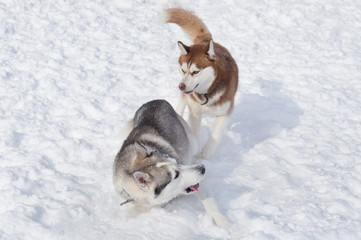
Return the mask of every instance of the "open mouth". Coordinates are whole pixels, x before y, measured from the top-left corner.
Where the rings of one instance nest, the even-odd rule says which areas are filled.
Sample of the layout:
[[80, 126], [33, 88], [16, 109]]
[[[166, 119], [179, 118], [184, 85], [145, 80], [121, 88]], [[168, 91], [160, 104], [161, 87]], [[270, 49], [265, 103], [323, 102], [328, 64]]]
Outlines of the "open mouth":
[[199, 189], [198, 190], [199, 186], [199, 183], [198, 183], [195, 185], [190, 186], [184, 190], [188, 193], [195, 191], [198, 191]]
[[186, 92], [184, 92], [185, 94], [189, 94], [193, 92], [198, 86], [200, 84], [197, 84], [193, 89], [193, 90]]

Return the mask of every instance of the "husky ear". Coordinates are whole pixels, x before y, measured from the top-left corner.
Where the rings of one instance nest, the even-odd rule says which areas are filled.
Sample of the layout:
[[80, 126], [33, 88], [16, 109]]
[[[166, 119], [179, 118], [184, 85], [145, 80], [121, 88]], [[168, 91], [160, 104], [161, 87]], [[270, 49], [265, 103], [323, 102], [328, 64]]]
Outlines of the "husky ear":
[[152, 180], [149, 174], [139, 171], [137, 171], [133, 173], [133, 177], [138, 185], [143, 191], [147, 191], [149, 187], [149, 185], [152, 181]]
[[156, 151], [157, 150], [155, 150], [151, 147], [144, 144], [138, 141], [135, 143], [137, 144], [137, 148], [139, 151], [144, 153], [144, 155], [148, 156], [152, 155], [152, 153]]
[[181, 55], [187, 55], [189, 52], [189, 47], [185, 45], [180, 41], [178, 41], [178, 46], [181, 51]]
[[214, 45], [213, 40], [210, 40], [207, 53], [208, 54], [208, 58], [212, 60], [216, 59], [215, 58], [215, 56]]

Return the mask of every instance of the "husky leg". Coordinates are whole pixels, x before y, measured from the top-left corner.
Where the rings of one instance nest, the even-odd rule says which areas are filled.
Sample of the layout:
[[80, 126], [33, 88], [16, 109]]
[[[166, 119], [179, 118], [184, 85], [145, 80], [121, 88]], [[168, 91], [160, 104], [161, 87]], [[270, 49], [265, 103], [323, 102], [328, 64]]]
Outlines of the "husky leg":
[[126, 207], [126, 213], [125, 211], [126, 217], [130, 218], [134, 218], [143, 213], [147, 212], [151, 210], [151, 207], [149, 206], [139, 204], [131, 203], [132, 204]]
[[192, 113], [190, 110], [189, 117], [189, 124], [191, 131], [196, 139], [197, 142], [199, 142], [199, 138], [201, 122], [201, 114], [199, 113]]
[[230, 117], [230, 115], [226, 115], [222, 116], [217, 116], [214, 123], [212, 130], [211, 136], [207, 141], [202, 150], [198, 156], [200, 158], [206, 159], [207, 158], [214, 152], [226, 129], [228, 121]]
[[180, 95], [177, 106], [176, 111], [178, 115], [182, 117], [186, 106], [186, 102], [185, 97], [183, 93], [180, 93]]
[[205, 209], [207, 214], [210, 216], [219, 227], [226, 228], [230, 226], [231, 225], [229, 221], [226, 216], [223, 215], [220, 211], [213, 197], [207, 196], [209, 195], [209, 191], [206, 192], [205, 195], [199, 191], [200, 192], [196, 192], [196, 196], [199, 198]]
[[184, 119], [180, 116], [178, 116], [178, 117], [186, 132], [190, 147], [190, 151], [189, 149], [188, 155], [184, 160], [183, 164], [188, 165], [192, 164], [192, 161], [193, 163], [195, 157], [199, 150], [198, 148], [198, 144], [197, 140], [193, 134], [190, 128]]

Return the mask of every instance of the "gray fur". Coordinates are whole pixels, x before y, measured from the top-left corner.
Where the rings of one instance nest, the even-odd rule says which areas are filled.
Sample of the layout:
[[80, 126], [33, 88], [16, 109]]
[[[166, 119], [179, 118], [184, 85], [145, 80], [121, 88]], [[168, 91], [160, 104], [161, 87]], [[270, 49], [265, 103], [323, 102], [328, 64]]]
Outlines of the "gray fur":
[[[186, 132], [180, 121], [178, 116], [169, 103], [163, 100], [155, 100], [145, 104], [137, 110], [133, 120], [134, 128], [128, 137], [127, 142], [139, 141], [144, 143], [148, 146], [155, 148], [159, 152], [166, 154], [173, 158], [177, 159], [183, 163], [183, 159], [187, 157], [187, 151], [189, 148], [189, 141], [187, 137]], [[143, 134], [150, 134], [155, 136], [154, 141], [142, 139]], [[170, 144], [170, 146], [164, 146], [157, 141], [160, 137]]]
[[[191, 146], [194, 142], [193, 138], [187, 125], [183, 119], [179, 117], [170, 104], [164, 100], [154, 100], [141, 106], [136, 112], [131, 125], [132, 128], [115, 159], [114, 164], [114, 174], [113, 179], [116, 191], [127, 199], [133, 199], [137, 204], [154, 205], [163, 204], [180, 194], [189, 192], [189, 186], [194, 186], [203, 178], [204, 172], [204, 165], [198, 165], [186, 166], [195, 153], [196, 146]], [[176, 179], [176, 172], [181, 172], [181, 177]]]

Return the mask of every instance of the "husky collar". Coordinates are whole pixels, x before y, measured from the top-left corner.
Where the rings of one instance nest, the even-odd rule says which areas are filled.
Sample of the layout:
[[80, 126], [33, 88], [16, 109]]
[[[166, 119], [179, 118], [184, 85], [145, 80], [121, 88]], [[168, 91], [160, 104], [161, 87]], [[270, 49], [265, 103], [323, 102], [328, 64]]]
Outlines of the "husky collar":
[[129, 197], [130, 198], [125, 201], [121, 203], [120, 202], [120, 206], [126, 205], [125, 204], [130, 202], [135, 201], [134, 198], [131, 197], [128, 192], [127, 192], [123, 189], [121, 193], [122, 195], [123, 193], [129, 196]]
[[206, 98], [206, 99], [204, 103], [201, 103], [201, 105], [204, 105], [208, 103], [209, 99], [208, 98], [208, 94], [206, 93], [202, 95]]

